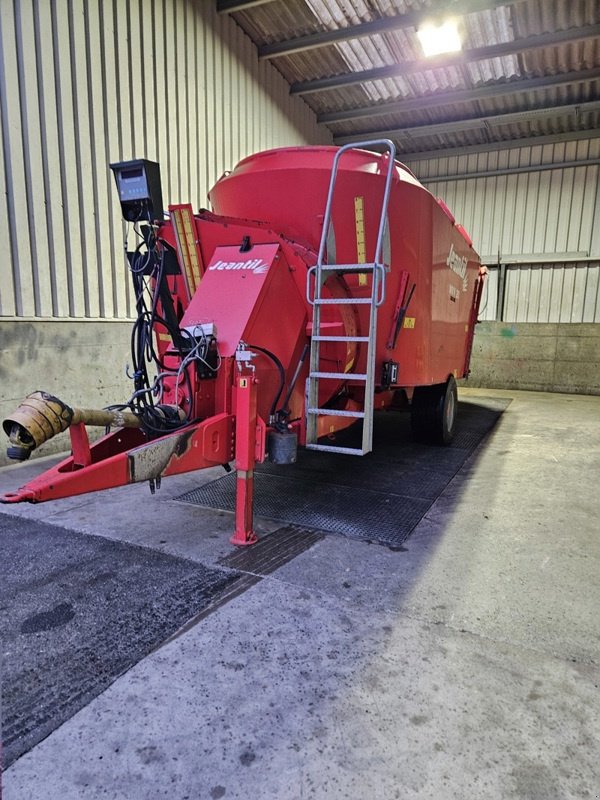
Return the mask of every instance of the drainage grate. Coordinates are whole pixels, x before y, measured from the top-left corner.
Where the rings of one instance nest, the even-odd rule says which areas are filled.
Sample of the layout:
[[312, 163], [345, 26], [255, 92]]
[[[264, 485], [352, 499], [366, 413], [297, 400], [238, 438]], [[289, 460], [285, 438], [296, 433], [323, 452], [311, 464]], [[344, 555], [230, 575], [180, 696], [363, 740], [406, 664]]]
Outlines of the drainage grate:
[[[297, 464], [283, 467], [270, 464], [258, 465], [255, 474], [255, 514], [289, 524], [395, 546], [402, 544], [511, 401], [477, 397], [477, 403], [460, 403], [456, 437], [450, 447], [418, 445], [410, 440], [410, 419], [407, 413], [387, 413], [376, 417], [374, 432], [374, 452], [360, 458], [308, 450], [299, 451]], [[230, 512], [234, 509], [236, 477], [234, 472], [181, 496], [178, 500]], [[347, 445], [357, 433], [350, 430], [339, 436], [335, 443]]]
[[290, 525], [279, 529], [264, 537], [254, 546], [247, 548], [241, 548], [221, 559], [218, 563], [223, 566], [243, 572], [261, 576], [269, 575], [311, 547], [323, 538], [323, 534], [294, 525]]

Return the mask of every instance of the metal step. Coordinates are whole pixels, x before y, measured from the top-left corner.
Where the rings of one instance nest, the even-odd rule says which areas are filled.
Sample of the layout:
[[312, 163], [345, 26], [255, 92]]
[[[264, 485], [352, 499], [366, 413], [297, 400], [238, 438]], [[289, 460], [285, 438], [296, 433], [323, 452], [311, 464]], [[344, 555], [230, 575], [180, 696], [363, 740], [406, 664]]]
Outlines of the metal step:
[[367, 304], [371, 305], [373, 301], [372, 297], [367, 297], [363, 298], [331, 298], [313, 299], [313, 305], [344, 305]]
[[355, 272], [360, 273], [373, 272], [378, 265], [374, 263], [363, 263], [359, 264], [320, 264], [320, 271], [330, 271], [350, 273]]
[[369, 336], [350, 336], [318, 335], [314, 335], [311, 337], [313, 341], [326, 342], [357, 342], [355, 343], [364, 342], [369, 342]]
[[327, 372], [318, 372], [312, 372], [309, 374], [309, 378], [318, 378], [344, 380], [351, 380], [366, 381], [368, 374], [362, 373]]
[[351, 417], [359, 419], [364, 418], [365, 415], [364, 411], [358, 411], [344, 410], [321, 408], [307, 408], [307, 414], [325, 415], [334, 416]]
[[358, 455], [364, 455], [369, 451], [365, 451], [359, 448], [339, 447], [331, 445], [306, 444], [306, 449], [345, 454]]

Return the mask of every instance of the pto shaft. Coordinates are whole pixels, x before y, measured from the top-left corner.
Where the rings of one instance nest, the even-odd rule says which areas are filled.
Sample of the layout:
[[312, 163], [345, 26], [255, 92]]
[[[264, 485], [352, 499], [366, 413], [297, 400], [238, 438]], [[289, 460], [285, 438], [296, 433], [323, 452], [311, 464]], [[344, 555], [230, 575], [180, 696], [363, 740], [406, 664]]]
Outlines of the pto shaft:
[[63, 432], [72, 424], [82, 423], [86, 425], [106, 427], [106, 426], [140, 428], [142, 423], [139, 418], [132, 413], [119, 410], [80, 409], [71, 407], [56, 397], [42, 391], [36, 391], [29, 395], [25, 399], [11, 416], [2, 421], [3, 428], [11, 443], [7, 450], [8, 458], [23, 461], [28, 459], [32, 451], [57, 434]]

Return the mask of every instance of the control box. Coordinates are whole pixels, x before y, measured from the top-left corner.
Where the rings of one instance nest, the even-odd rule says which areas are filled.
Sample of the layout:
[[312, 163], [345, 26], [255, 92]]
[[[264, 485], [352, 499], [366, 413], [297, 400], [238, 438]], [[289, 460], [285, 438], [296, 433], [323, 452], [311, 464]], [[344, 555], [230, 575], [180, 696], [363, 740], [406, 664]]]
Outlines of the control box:
[[109, 164], [114, 174], [124, 219], [132, 222], [143, 221], [163, 220], [163, 209], [160, 170], [159, 163], [143, 159], [136, 159], [127, 161]]

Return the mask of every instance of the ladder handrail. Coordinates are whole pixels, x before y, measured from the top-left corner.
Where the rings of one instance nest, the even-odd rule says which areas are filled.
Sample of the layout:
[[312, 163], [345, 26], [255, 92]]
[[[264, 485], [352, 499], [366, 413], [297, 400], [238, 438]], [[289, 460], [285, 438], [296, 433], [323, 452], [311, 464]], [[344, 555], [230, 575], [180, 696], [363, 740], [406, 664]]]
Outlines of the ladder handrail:
[[[363, 455], [372, 450], [373, 412], [374, 408], [376, 330], [377, 308], [385, 302], [386, 266], [381, 261], [384, 235], [387, 223], [388, 210], [396, 151], [394, 143], [388, 139], [377, 139], [344, 146], [336, 152], [332, 166], [317, 262], [306, 271], [306, 299], [314, 307], [309, 373], [306, 386], [306, 443], [308, 447]], [[389, 152], [387, 172], [382, 202], [374, 261], [363, 264], [323, 264], [331, 220], [333, 199], [340, 158], [349, 150], [359, 147], [371, 147], [382, 144]], [[367, 353], [366, 368], [364, 374], [324, 371], [320, 369], [321, 315], [321, 305], [369, 304], [369, 333], [365, 338], [367, 342]], [[365, 381], [363, 412], [340, 410], [338, 415], [362, 417], [363, 423], [361, 448], [343, 448], [319, 445], [317, 417], [326, 410], [319, 407], [319, 381], [321, 379]], [[321, 293], [326, 272], [337, 270], [341, 272], [372, 272], [371, 292], [370, 297], [341, 297], [322, 298]], [[311, 298], [311, 282], [314, 277], [314, 297]]]
[[382, 249], [391, 184], [395, 166], [396, 148], [394, 143], [389, 139], [375, 139], [344, 145], [335, 153], [332, 169], [321, 236], [317, 261], [317, 265], [322, 265], [325, 252], [331, 216], [331, 212], [339, 162], [342, 155], [350, 150], [371, 147], [375, 145], [384, 145], [390, 154], [383, 200], [374, 261], [379, 264]]

